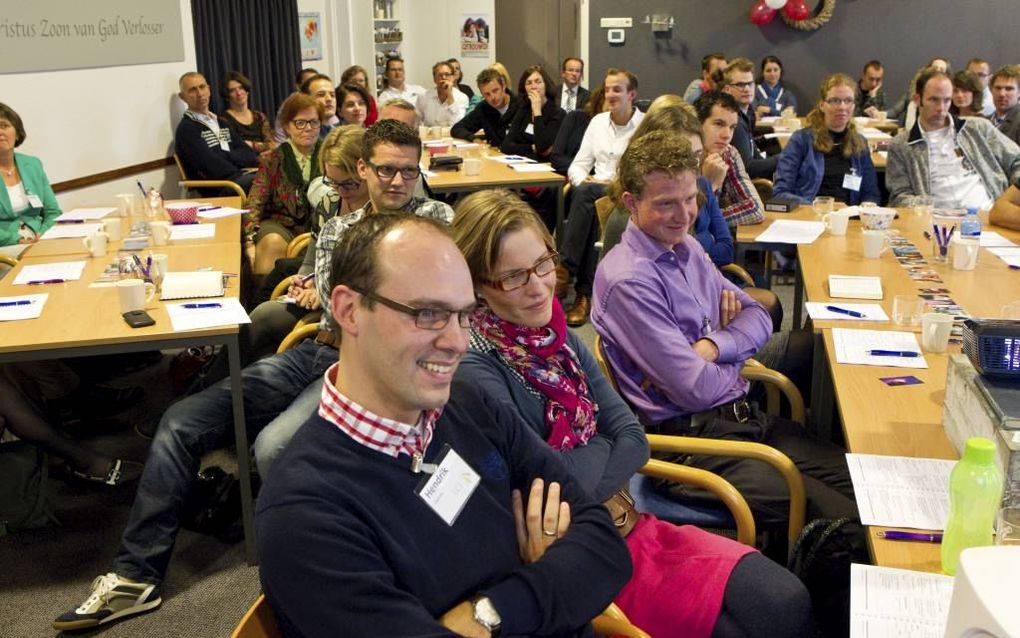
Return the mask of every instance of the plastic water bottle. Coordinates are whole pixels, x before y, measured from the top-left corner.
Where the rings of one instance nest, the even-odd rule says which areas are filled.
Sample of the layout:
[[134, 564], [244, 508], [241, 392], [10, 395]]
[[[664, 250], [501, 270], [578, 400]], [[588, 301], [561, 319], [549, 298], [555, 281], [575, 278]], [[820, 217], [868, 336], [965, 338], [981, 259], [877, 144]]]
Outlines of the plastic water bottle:
[[982, 223], [978, 214], [978, 209], [973, 207], [967, 209], [966, 215], [959, 225], [959, 230], [961, 238], [979, 240], [982, 232]]
[[967, 440], [963, 456], [954, 467], [950, 476], [950, 511], [941, 547], [941, 561], [943, 570], [946, 574], [955, 575], [961, 550], [971, 547], [993, 545], [992, 531], [999, 508], [1003, 487], [1003, 477], [995, 462], [997, 447], [991, 439], [974, 437]]

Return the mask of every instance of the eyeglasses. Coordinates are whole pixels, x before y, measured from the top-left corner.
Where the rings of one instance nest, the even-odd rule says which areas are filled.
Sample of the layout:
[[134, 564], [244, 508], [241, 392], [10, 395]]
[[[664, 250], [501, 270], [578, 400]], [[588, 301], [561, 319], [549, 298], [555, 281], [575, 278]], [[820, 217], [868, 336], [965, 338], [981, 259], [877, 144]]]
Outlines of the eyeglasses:
[[451, 77], [453, 77], [453, 73], [447, 73], [439, 72], [435, 74], [438, 79], [447, 79]]
[[326, 186], [333, 189], [338, 190], [350, 191], [358, 189], [362, 183], [359, 180], [351, 179], [340, 182], [332, 179], [327, 176], [322, 176], [322, 183]]
[[555, 252], [551, 252], [535, 263], [531, 268], [513, 271], [493, 280], [487, 280], [482, 282], [504, 292], [509, 292], [520, 288], [528, 284], [532, 275], [543, 277], [553, 272], [559, 261], [559, 255]]
[[739, 89], [746, 89], [753, 88], [756, 82], [753, 81], [748, 81], [744, 82], [732, 82], [728, 84]]
[[385, 165], [376, 165], [371, 162], [366, 160], [365, 162], [375, 173], [380, 179], [387, 180], [391, 180], [399, 173], [404, 181], [411, 181], [416, 179], [421, 175], [421, 170], [419, 166], [409, 167], [397, 167]]
[[414, 308], [377, 294], [369, 292], [358, 287], [352, 286], [354, 291], [371, 300], [379, 303], [395, 311], [414, 317], [416, 327], [421, 329], [437, 331], [445, 329], [453, 315], [457, 315], [459, 327], [466, 329], [470, 328], [472, 315], [476, 308], [475, 304], [465, 309], [457, 311], [441, 308]]
[[834, 98], [828, 98], [824, 100], [826, 104], [833, 107], [842, 105], [845, 106], [850, 106], [855, 104], [855, 98]]
[[310, 127], [316, 129], [320, 127], [320, 120], [309, 120], [295, 119], [290, 122], [296, 129], [300, 130], [304, 130]]

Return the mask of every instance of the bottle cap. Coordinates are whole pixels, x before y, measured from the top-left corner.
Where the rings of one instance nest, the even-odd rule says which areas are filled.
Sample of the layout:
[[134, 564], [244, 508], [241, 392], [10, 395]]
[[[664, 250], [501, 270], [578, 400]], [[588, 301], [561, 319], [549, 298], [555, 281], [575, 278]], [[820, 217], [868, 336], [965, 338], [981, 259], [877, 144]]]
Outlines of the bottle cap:
[[963, 460], [973, 464], [984, 465], [994, 464], [997, 451], [994, 441], [983, 437], [973, 437], [967, 439], [963, 456]]

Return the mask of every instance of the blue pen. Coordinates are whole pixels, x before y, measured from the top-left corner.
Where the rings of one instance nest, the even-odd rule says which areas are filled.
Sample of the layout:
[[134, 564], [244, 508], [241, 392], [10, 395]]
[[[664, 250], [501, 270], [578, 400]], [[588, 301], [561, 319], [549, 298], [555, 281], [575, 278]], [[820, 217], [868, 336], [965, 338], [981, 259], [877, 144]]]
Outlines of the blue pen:
[[197, 309], [218, 308], [222, 307], [220, 303], [188, 303], [182, 305], [183, 308], [190, 309]]
[[27, 285], [37, 285], [48, 284], [63, 283], [66, 281], [60, 277], [55, 279], [39, 280], [29, 281]]
[[30, 305], [34, 302], [31, 300], [16, 300], [18, 301], [4, 302], [0, 302], [0, 307], [6, 307], [19, 306]]
[[918, 352], [907, 351], [887, 350], [876, 349], [874, 350], [869, 350], [868, 354], [872, 356], [887, 356], [891, 357], [914, 358], [921, 356]]
[[852, 317], [859, 318], [864, 318], [864, 314], [860, 312], [842, 308], [835, 306], [827, 305], [825, 309], [834, 312], [844, 314]]
[[198, 208], [198, 212], [204, 212], [208, 211], [217, 210], [221, 208], [220, 206], [203, 206], [205, 207], [200, 207]]

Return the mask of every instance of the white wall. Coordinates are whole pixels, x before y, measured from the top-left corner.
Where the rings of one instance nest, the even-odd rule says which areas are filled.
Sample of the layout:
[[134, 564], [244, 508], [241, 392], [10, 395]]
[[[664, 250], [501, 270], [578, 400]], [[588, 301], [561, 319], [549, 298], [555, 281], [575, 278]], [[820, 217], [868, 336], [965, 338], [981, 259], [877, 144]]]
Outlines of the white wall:
[[[474, 79], [484, 68], [496, 61], [495, 52], [497, 45], [493, 23], [495, 16], [495, 0], [399, 0], [404, 36], [403, 52], [409, 81], [429, 88], [433, 86], [431, 68], [434, 63], [442, 59], [456, 58], [460, 59], [464, 82], [477, 93]], [[489, 58], [460, 57], [460, 28], [463, 21], [460, 16], [470, 13], [477, 14], [487, 14], [490, 25]]]
[[303, 67], [311, 67], [337, 80], [339, 73], [346, 67], [341, 67], [334, 76], [335, 68], [332, 61], [336, 59], [332, 47], [336, 39], [335, 32], [332, 26], [332, 17], [333, 3], [328, 0], [297, 0], [298, 13], [313, 12], [319, 13], [320, 19], [320, 29], [323, 58], [319, 60], [301, 62]]
[[[174, 127], [180, 112], [179, 100], [175, 97], [179, 75], [195, 68], [196, 62], [190, 0], [176, 0], [180, 6], [185, 59], [180, 62], [59, 71], [0, 75], [3, 92], [2, 100], [18, 112], [26, 127], [27, 141], [17, 150], [41, 158], [51, 183], [63, 181], [167, 157], [171, 151]], [[136, 179], [147, 186], [158, 186], [168, 197], [177, 195], [177, 172], [175, 166], [137, 176], [59, 194], [58, 200], [63, 208], [110, 202], [117, 192], [137, 192]]]

